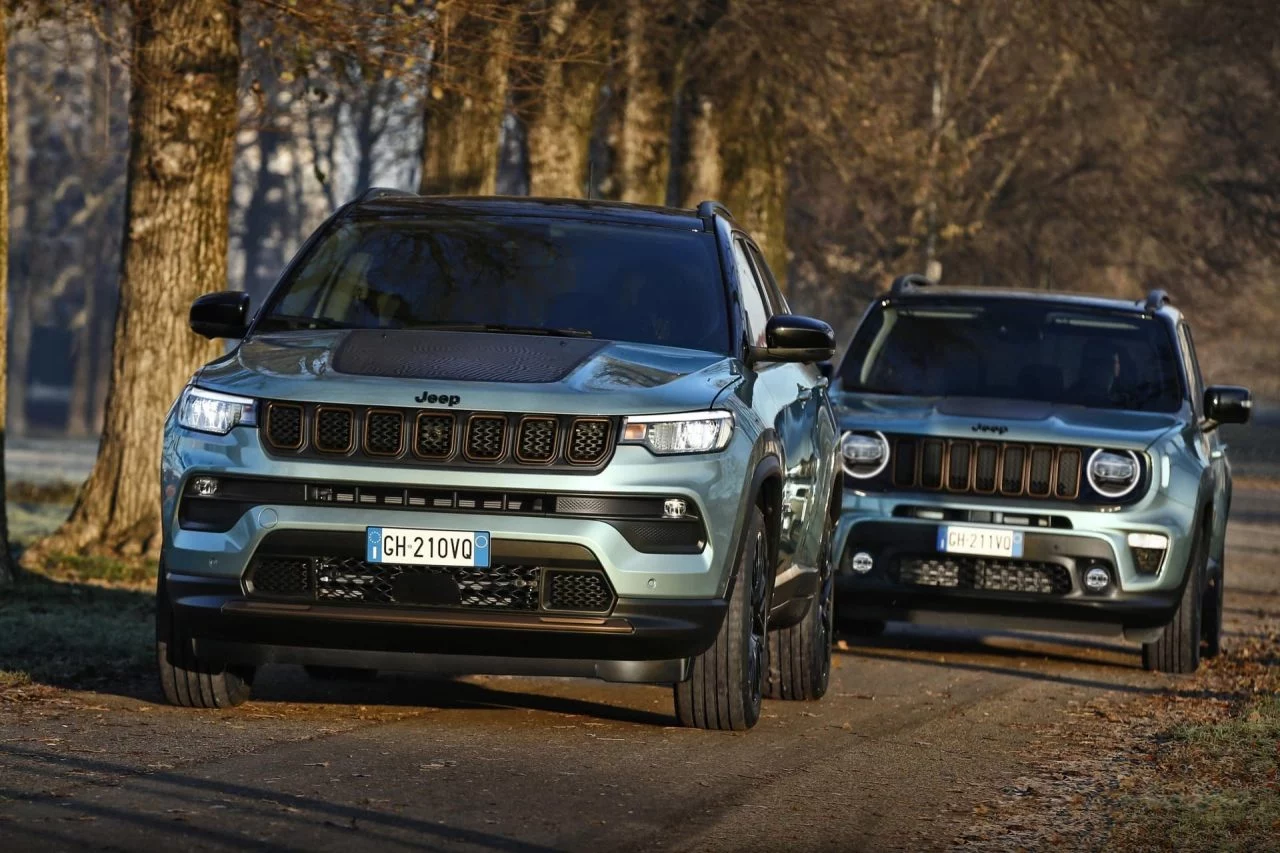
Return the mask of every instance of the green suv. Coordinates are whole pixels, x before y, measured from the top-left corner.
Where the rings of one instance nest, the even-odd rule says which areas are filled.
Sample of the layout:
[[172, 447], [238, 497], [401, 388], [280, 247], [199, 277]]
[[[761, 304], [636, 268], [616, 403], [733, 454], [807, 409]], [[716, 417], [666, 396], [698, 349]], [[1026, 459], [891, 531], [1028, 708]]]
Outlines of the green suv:
[[840, 366], [832, 390], [842, 428], [843, 504], [837, 538], [839, 611], [852, 631], [877, 632], [886, 619], [980, 627], [1081, 631], [1115, 634], [1141, 641], [1147, 669], [1186, 673], [1221, 648], [1225, 528], [1231, 501], [1231, 473], [1217, 426], [1247, 421], [1251, 406], [1249, 391], [1234, 386], [1204, 388], [1188, 325], [1161, 290], [1138, 302], [1060, 294], [942, 288], [919, 276], [905, 276], [867, 309]]
[[807, 699], [821, 697], [829, 675], [833, 577], [830, 543], [841, 495], [836, 423], [818, 362], [832, 357], [832, 330], [821, 322], [791, 314], [759, 250], [721, 205], [706, 202], [695, 211], [561, 200], [427, 197], [375, 189], [341, 209], [310, 238], [254, 316], [245, 293], [205, 295], [191, 309], [191, 327], [201, 334], [240, 342], [195, 375], [167, 418], [162, 467], [164, 541], [158, 593], [157, 648], [164, 696], [174, 704], [202, 707], [233, 705], [247, 698], [256, 666], [299, 663], [319, 678], [392, 670], [597, 677], [609, 681], [673, 683], [679, 722], [703, 728], [745, 729], [757, 722], [762, 696]]

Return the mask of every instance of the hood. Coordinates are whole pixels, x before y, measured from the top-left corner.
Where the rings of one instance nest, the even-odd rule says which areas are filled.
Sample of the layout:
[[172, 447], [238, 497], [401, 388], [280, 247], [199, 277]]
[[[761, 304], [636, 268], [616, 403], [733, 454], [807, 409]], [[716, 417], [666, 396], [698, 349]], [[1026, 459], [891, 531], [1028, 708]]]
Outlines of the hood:
[[723, 355], [683, 349], [590, 339], [434, 330], [359, 330], [287, 332], [253, 336], [226, 356], [203, 367], [195, 380], [204, 388], [263, 399], [412, 407], [423, 394], [441, 396], [459, 409], [567, 414], [639, 414], [706, 409], [722, 390], [742, 378], [736, 361]]
[[1080, 444], [1138, 450], [1145, 449], [1172, 430], [1185, 426], [1187, 419], [1185, 413], [1154, 413], [1101, 409], [1034, 401], [960, 397], [928, 398], [866, 394], [842, 393], [835, 396], [837, 414], [842, 429], [877, 430], [888, 433], [928, 435], [1003, 441]]

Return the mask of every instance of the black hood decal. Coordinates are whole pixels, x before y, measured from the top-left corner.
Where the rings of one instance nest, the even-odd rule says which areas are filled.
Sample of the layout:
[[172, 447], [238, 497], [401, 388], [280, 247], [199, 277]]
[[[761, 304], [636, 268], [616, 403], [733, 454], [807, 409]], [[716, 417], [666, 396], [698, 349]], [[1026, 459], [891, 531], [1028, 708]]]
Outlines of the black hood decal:
[[427, 380], [520, 383], [551, 383], [561, 381], [610, 342], [586, 339], [486, 333], [422, 330], [352, 330], [334, 351], [332, 366], [335, 372], [358, 375]]

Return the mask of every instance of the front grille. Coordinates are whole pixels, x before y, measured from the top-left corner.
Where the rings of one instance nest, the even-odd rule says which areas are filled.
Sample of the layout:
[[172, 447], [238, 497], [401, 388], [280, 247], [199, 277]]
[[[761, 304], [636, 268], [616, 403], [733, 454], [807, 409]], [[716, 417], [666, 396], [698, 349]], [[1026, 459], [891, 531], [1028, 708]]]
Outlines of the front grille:
[[1080, 495], [1083, 452], [1081, 448], [1068, 446], [1004, 444], [956, 439], [901, 437], [894, 440], [892, 482], [895, 487], [940, 490], [961, 494], [994, 494], [1072, 500]]
[[365, 451], [371, 455], [384, 456], [397, 456], [402, 452], [404, 437], [404, 423], [402, 414], [398, 411], [390, 410], [371, 410], [366, 414], [364, 439], [365, 443]]
[[507, 419], [502, 416], [488, 416], [479, 415], [471, 417], [467, 425], [464, 454], [471, 461], [497, 461], [504, 455], [507, 425]]
[[316, 409], [314, 444], [319, 451], [327, 453], [348, 453], [354, 448], [354, 415], [350, 409], [325, 407], [321, 406]]
[[421, 412], [417, 417], [415, 425], [414, 452], [423, 459], [444, 459], [453, 454], [455, 422], [453, 415], [435, 415]]
[[311, 560], [307, 558], [281, 557], [271, 557], [255, 558], [252, 579], [252, 590], [281, 595], [299, 595], [308, 594], [314, 587], [311, 570]]
[[570, 463], [581, 465], [592, 465], [602, 460], [608, 454], [611, 437], [611, 422], [604, 419], [578, 419], [572, 425], [566, 457]]
[[899, 559], [896, 569], [898, 582], [908, 585], [952, 589], [1026, 593], [1044, 595], [1065, 595], [1073, 589], [1069, 569], [1056, 563], [1022, 560], [1009, 560], [973, 557], [940, 555], [935, 557], [910, 557]]
[[531, 417], [521, 421], [519, 429], [516, 451], [518, 461], [530, 463], [546, 463], [553, 459], [556, 449], [557, 425], [555, 418]]
[[303, 424], [303, 409], [299, 404], [273, 403], [267, 407], [266, 420], [266, 434], [268, 442], [278, 449], [287, 450], [296, 450], [302, 446], [304, 433]]
[[546, 608], [550, 610], [597, 613], [606, 613], [611, 610], [614, 602], [614, 595], [603, 572], [598, 570], [580, 571], [546, 570], [545, 575]]

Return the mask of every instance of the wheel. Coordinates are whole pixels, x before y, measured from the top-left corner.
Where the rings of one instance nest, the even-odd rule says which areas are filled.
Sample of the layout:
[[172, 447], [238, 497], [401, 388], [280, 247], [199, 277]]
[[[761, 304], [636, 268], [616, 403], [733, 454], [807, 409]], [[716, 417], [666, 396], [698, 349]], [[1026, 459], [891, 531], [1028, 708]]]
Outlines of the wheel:
[[1205, 570], [1207, 537], [1202, 534], [1195, 543], [1188, 567], [1188, 577], [1177, 609], [1170, 623], [1166, 625], [1158, 639], [1143, 645], [1143, 667], [1149, 671], [1180, 674], [1192, 674], [1198, 669], [1200, 661], [1202, 606], [1201, 578]]
[[819, 593], [814, 597], [804, 618], [791, 627], [768, 632], [768, 676], [764, 694], [766, 698], [786, 700], [819, 700], [825, 695], [829, 684], [834, 623], [834, 578], [829, 551], [830, 533], [828, 529], [826, 551], [821, 562], [821, 579]]
[[[196, 658], [191, 639], [171, 614], [167, 620], [157, 620], [156, 650], [160, 684], [165, 700], [172, 705], [193, 708], [226, 708], [239, 705], [248, 700], [254, 675], [253, 667], [215, 667]], [[167, 630], [162, 633], [162, 621]]]
[[320, 681], [371, 681], [377, 676], [377, 670], [351, 667], [315, 665], [306, 665], [304, 669], [310, 678]]
[[1225, 590], [1224, 585], [1225, 569], [1220, 569], [1219, 575], [1210, 581], [1203, 596], [1202, 613], [1203, 627], [1201, 657], [1206, 658], [1214, 658], [1221, 654]]
[[690, 678], [674, 686], [675, 711], [680, 724], [689, 727], [720, 730], [746, 730], [755, 725], [759, 718], [767, 663], [767, 621], [772, 581], [770, 553], [763, 515], [756, 507], [752, 511], [744, 537], [744, 544], [735, 570], [727, 613], [713, 645], [693, 660]]

